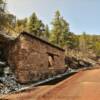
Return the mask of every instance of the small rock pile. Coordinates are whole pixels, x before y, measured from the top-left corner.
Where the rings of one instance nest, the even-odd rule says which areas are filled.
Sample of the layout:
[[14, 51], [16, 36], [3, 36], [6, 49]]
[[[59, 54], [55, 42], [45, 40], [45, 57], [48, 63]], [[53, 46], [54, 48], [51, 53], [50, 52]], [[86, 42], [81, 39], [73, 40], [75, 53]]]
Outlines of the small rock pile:
[[18, 91], [22, 88], [24, 87], [24, 86], [16, 82], [16, 79], [14, 75], [12, 74], [7, 75], [5, 74], [4, 76], [0, 77], [0, 85], [1, 83], [0, 88], [0, 94], [3, 95], [1, 94], [6, 94], [11, 92]]
[[66, 56], [65, 59], [65, 64], [69, 67], [73, 69], [86, 68], [91, 67], [96, 63], [94, 62], [90, 59], [77, 59], [76, 57], [72, 57]]
[[25, 86], [22, 85], [20, 84], [16, 81], [16, 78], [14, 74], [13, 75], [13, 71], [12, 73], [9, 67], [10, 66], [5, 65], [7, 64], [0, 63], [0, 69], [2, 69], [3, 67], [2, 74], [3, 72], [2, 76], [0, 73], [0, 95], [5, 94], [16, 91], [18, 91]]

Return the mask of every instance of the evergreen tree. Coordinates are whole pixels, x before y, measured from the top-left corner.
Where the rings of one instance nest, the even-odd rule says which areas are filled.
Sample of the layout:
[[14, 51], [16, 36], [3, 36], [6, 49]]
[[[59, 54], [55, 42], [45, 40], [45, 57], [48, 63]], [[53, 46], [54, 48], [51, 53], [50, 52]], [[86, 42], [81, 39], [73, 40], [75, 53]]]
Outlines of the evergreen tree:
[[56, 11], [55, 16], [55, 18], [54, 18], [52, 23], [53, 27], [51, 33], [51, 40], [50, 41], [54, 43], [59, 45], [60, 43], [60, 38], [62, 29], [61, 26], [60, 16], [60, 12], [58, 11]]
[[86, 37], [86, 33], [84, 31], [83, 34], [80, 36], [79, 41], [80, 44], [79, 45], [80, 50], [83, 52], [85, 52], [87, 50]]
[[23, 18], [25, 19], [18, 20], [16, 21], [16, 25], [15, 30], [19, 33], [23, 31], [27, 31], [27, 18]]
[[55, 16], [55, 17], [52, 22], [53, 27], [51, 31], [51, 36], [50, 41], [56, 44], [61, 45], [65, 43], [65, 37], [64, 39], [65, 35], [67, 35], [69, 31], [69, 25], [66, 21], [66, 20], [63, 19], [63, 16], [62, 18], [59, 11], [56, 11]]
[[100, 42], [96, 41], [94, 47], [95, 54], [98, 56], [100, 56]]
[[69, 34], [65, 35], [64, 39], [65, 38], [66, 47], [70, 49], [78, 49], [79, 44], [79, 40], [78, 36], [76, 36], [73, 32], [69, 32], [67, 33]]
[[3, 11], [4, 11], [5, 4], [3, 0], [0, 0], [0, 12]]
[[43, 36], [44, 38], [45, 39], [49, 41], [50, 33], [48, 25], [46, 25], [44, 29], [43, 35], [44, 34]]
[[0, 30], [3, 29], [3, 26], [5, 22], [5, 16], [4, 13], [5, 15], [4, 8], [4, 4], [3, 0], [0, 0]]
[[29, 19], [28, 28], [29, 32], [35, 35], [40, 37], [43, 36], [44, 26], [44, 25], [41, 20], [38, 19], [35, 13], [33, 13]]
[[10, 31], [12, 27], [13, 30], [13, 27], [15, 24], [16, 17], [14, 15], [10, 14], [5, 11], [6, 5], [6, 3], [2, 0], [0, 0], [0, 30]]

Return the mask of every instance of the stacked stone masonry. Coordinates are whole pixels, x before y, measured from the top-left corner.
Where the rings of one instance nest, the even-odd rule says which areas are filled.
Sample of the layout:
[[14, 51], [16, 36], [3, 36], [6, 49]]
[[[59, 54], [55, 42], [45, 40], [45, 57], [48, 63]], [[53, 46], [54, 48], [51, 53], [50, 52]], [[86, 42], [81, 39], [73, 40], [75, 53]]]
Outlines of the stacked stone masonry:
[[[26, 83], [36, 81], [42, 79], [40, 78], [46, 78], [51, 73], [52, 75], [52, 73], [56, 75], [60, 71], [64, 69], [64, 50], [58, 47], [54, 46], [47, 42], [38, 38], [27, 33], [22, 33], [13, 43], [9, 44], [8, 53], [8, 62], [11, 68], [14, 72], [16, 75], [17, 81], [21, 83]], [[49, 57], [51, 57], [51, 60], [50, 60], [49, 61]], [[49, 62], [51, 61], [51, 63]], [[42, 77], [41, 76], [42, 74]]]

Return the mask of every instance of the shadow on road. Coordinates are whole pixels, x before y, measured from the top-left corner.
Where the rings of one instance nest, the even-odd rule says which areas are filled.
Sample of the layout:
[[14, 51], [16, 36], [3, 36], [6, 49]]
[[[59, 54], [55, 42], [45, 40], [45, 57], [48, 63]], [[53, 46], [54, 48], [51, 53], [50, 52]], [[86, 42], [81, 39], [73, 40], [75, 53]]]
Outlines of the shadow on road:
[[69, 73], [69, 74], [64, 76], [60, 78], [55, 79], [48, 82], [44, 83], [38, 86], [49, 85], [55, 85], [60, 82], [73, 75], [78, 72], [72, 72], [74, 73]]

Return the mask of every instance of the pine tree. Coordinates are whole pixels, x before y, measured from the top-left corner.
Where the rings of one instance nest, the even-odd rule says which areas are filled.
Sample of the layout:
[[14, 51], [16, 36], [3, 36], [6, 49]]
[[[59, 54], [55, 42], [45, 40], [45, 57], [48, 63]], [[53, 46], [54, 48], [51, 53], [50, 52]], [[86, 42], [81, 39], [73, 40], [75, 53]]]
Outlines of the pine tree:
[[87, 36], [85, 32], [83, 32], [83, 33], [79, 38], [79, 47], [82, 52], [85, 53], [87, 52], [88, 46], [86, 38]]
[[50, 33], [48, 25], [45, 25], [45, 26], [43, 34], [43, 38], [48, 41], [49, 41]]
[[5, 23], [5, 18], [4, 13], [5, 15], [4, 8], [4, 4], [3, 0], [0, 0], [0, 30], [4, 29], [3, 28], [3, 24]]
[[37, 36], [41, 37], [43, 34], [44, 29], [44, 25], [41, 20], [38, 19], [35, 13], [34, 13], [30, 16], [29, 20], [28, 27], [29, 32]]
[[12, 14], [6, 12], [5, 7], [6, 9], [6, 2], [3, 1], [5, 0], [0, 0], [0, 30], [10, 31], [12, 27], [12, 30], [15, 24], [16, 17]]
[[64, 39], [65, 35], [67, 35], [69, 31], [69, 25], [66, 21], [66, 20], [63, 19], [63, 16], [62, 18], [59, 11], [56, 11], [55, 16], [52, 22], [52, 25], [53, 27], [51, 31], [51, 36], [50, 41], [54, 43], [54, 44], [63, 45], [65, 44], [65, 39], [64, 41], [65, 37]]
[[0, 12], [3, 11], [4, 11], [5, 4], [3, 0], [0, 0]]
[[16, 27], [15, 28], [16, 32], [21, 33], [19, 32], [26, 31], [27, 31], [27, 18], [23, 18], [25, 19], [17, 20], [16, 23]]

